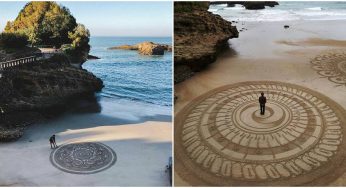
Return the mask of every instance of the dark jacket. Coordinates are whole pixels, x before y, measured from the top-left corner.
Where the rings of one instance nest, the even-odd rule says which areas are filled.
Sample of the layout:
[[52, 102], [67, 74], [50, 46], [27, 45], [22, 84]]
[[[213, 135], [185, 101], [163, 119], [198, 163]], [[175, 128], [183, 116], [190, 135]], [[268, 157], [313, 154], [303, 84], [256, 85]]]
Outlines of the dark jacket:
[[51, 136], [49, 140], [51, 143], [55, 142], [55, 136]]
[[265, 104], [266, 102], [266, 97], [262, 96], [260, 96], [259, 99], [259, 103], [261, 104]]

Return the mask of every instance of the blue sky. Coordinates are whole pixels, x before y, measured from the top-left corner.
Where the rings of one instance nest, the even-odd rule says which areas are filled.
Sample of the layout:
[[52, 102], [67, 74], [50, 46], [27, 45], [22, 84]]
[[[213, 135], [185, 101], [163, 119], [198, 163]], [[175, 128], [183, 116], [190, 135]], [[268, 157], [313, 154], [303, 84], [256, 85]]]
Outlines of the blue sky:
[[[70, 11], [76, 19], [78, 23], [82, 23], [89, 29], [92, 36], [172, 36], [172, 25], [173, 19], [172, 6], [172, 2], [132, 2], [112, 2], [106, 1], [92, 2], [93, 1], [80, 2], [76, 1], [72, 2], [63, 1], [58, 3], [70, 9]], [[13, 21], [27, 2], [20, 1], [18, 2], [0, 2], [0, 29], [2, 32], [8, 19], [9, 20]]]

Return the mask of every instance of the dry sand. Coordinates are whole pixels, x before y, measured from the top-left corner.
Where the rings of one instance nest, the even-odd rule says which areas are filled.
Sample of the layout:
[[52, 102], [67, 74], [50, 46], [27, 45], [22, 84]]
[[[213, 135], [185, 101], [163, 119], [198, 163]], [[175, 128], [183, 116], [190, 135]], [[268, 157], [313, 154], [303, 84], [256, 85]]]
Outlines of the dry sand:
[[[75, 114], [61, 117], [51, 121], [35, 125], [29, 128], [21, 139], [15, 142], [0, 144], [0, 186], [111, 186], [169, 186], [169, 178], [165, 170], [168, 160], [171, 155], [172, 129], [171, 122], [167, 121], [142, 120], [132, 123], [102, 114]], [[115, 152], [117, 156], [117, 162], [111, 167], [98, 173], [85, 175], [66, 173], [54, 167], [50, 162], [49, 158], [51, 151], [48, 140], [49, 136], [56, 133], [56, 139], [58, 145], [74, 142], [100, 142], [112, 148]]]
[[[229, 42], [232, 49], [229, 50], [220, 56], [215, 63], [211, 64], [206, 70], [198, 73], [190, 79], [179, 84], [175, 85], [175, 94], [179, 97], [175, 104], [175, 114], [179, 113], [189, 102], [202, 94], [219, 87], [229, 84], [246, 81], [255, 81], [266, 80], [279, 81], [297, 84], [319, 92], [327, 96], [338, 103], [346, 109], [346, 86], [339, 86], [325, 78], [323, 78], [312, 69], [310, 60], [320, 54], [329, 51], [342, 50], [346, 51], [346, 36], [342, 31], [346, 31], [346, 26], [343, 21], [297, 21], [293, 22], [259, 22], [245, 23], [245, 26], [248, 30], [241, 32], [238, 39], [231, 39]], [[189, 184], [175, 171], [175, 185], [180, 186], [188, 186]], [[346, 174], [330, 184], [335, 186], [346, 185]], [[283, 25], [290, 25], [290, 29], [284, 29]]]

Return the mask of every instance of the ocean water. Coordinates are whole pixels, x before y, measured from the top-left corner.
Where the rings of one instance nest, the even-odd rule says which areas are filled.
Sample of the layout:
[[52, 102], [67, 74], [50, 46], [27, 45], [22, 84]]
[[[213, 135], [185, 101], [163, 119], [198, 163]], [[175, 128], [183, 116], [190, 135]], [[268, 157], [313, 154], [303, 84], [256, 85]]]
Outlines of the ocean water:
[[209, 11], [221, 16], [227, 20], [232, 21], [245, 21], [249, 22], [254, 21], [284, 21], [307, 20], [346, 20], [346, 2], [340, 2], [342, 1], [334, 2], [330, 1], [298, 2], [289, 1], [283, 2], [279, 1], [279, 5], [272, 8], [267, 6], [266, 9], [260, 10], [246, 10], [242, 5], [237, 5], [234, 7], [227, 7], [227, 4], [213, 5], [210, 6]]
[[91, 72], [103, 80], [105, 86], [98, 95], [104, 113], [110, 114], [114, 112], [120, 116], [132, 116], [140, 115], [144, 110], [146, 114], [142, 114], [143, 116], [148, 115], [160, 114], [171, 115], [172, 99], [172, 52], [167, 52], [162, 56], [150, 56], [140, 55], [137, 51], [125, 50], [109, 50], [106, 48], [127, 44], [135, 44], [146, 41], [150, 41], [163, 44], [172, 44], [172, 39], [169, 37], [91, 37], [90, 43], [91, 47], [90, 53], [102, 59], [88, 61], [83, 64], [83, 68]]

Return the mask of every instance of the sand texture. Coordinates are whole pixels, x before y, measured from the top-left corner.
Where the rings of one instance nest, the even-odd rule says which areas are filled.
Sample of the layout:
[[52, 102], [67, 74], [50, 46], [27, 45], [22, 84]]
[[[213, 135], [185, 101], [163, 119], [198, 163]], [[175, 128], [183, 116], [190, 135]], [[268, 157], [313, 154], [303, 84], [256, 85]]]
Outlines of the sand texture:
[[[175, 186], [197, 185], [204, 186], [217, 185], [246, 186], [261, 185], [265, 186], [324, 185], [345, 186], [345, 151], [344, 142], [345, 130], [346, 86], [345, 82], [346, 36], [340, 31], [346, 29], [339, 21], [297, 21], [293, 22], [275, 22], [245, 23], [246, 30], [239, 34], [239, 38], [229, 40], [231, 49], [219, 56], [217, 60], [204, 71], [198, 73], [190, 79], [175, 85], [175, 94], [178, 98], [175, 104]], [[263, 91], [268, 99], [265, 116], [259, 114], [258, 96]], [[283, 29], [285, 24], [290, 25], [290, 29]], [[325, 156], [318, 154], [322, 149]]]
[[[0, 144], [0, 168], [7, 170], [0, 172], [0, 184], [4, 186], [119, 186], [169, 186], [169, 179], [168, 175], [165, 171], [169, 156], [171, 156], [171, 141], [172, 127], [170, 122], [146, 121], [135, 123], [127, 123], [99, 114], [80, 114], [78, 115], [69, 115], [44, 123], [39, 124], [29, 127], [25, 135], [16, 142]], [[88, 151], [96, 151], [101, 152], [99, 158], [95, 158], [96, 162], [93, 159], [88, 161], [93, 165], [85, 169], [78, 168], [78, 161], [75, 161], [75, 168], [68, 167], [78, 172], [76, 173], [64, 169], [69, 161], [65, 161], [65, 167], [61, 168], [57, 168], [51, 162], [50, 157], [52, 150], [49, 145], [48, 139], [51, 134], [56, 134], [56, 139], [57, 143], [60, 147], [56, 150], [56, 155], [61, 155], [61, 152], [67, 152], [72, 150], [64, 147], [72, 143], [97, 143], [86, 145], [78, 145], [75, 148], [75, 155], [71, 158], [82, 158], [89, 155]], [[87, 146], [90, 150], [81, 150]]]

